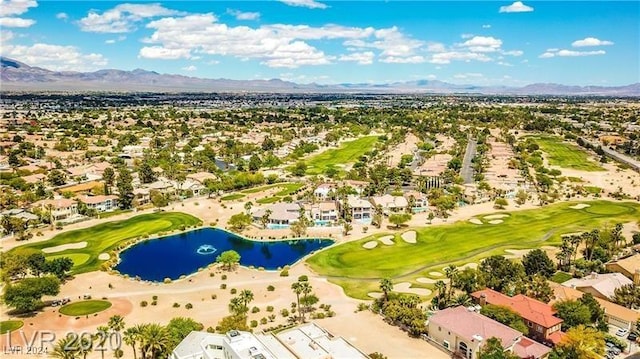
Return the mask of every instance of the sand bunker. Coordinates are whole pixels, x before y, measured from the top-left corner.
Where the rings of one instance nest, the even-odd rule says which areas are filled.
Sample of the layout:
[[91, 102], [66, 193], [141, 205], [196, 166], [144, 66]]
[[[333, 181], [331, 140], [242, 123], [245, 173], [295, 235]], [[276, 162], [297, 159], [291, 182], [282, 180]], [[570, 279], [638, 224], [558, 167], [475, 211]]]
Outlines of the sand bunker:
[[423, 284], [433, 284], [437, 282], [438, 281], [442, 281], [446, 283], [450, 282], [449, 281], [449, 279], [447, 278], [435, 280], [430, 278], [420, 277], [421, 278], [417, 278], [416, 281]]
[[62, 245], [51, 247], [44, 248], [41, 250], [45, 253], [54, 253], [64, 251], [68, 249], [78, 249], [85, 248], [87, 245], [87, 241], [82, 241], [84, 242], [73, 243]]
[[98, 257], [99, 260], [109, 260], [110, 258], [110, 257], [109, 253], [101, 253]]
[[417, 243], [417, 235], [415, 231], [410, 231], [402, 234], [401, 237], [405, 242], [413, 244]]
[[521, 258], [531, 250], [528, 249], [524, 250], [506, 249], [505, 252], [510, 253], [504, 256], [504, 257], [508, 259], [519, 259]]
[[480, 219], [476, 218], [473, 218], [469, 219], [469, 221], [470, 223], [478, 225], [482, 225], [483, 223]]
[[394, 245], [394, 243], [392, 239], [395, 237], [391, 235], [387, 235], [389, 236], [386, 236], [379, 238], [379, 241], [386, 245]]
[[368, 249], [372, 249], [376, 247], [377, 247], [378, 243], [377, 241], [368, 241], [362, 245], [363, 248]]
[[506, 218], [510, 216], [506, 214], [496, 214], [492, 215], [484, 216], [483, 218], [488, 220], [499, 219]]
[[577, 204], [573, 206], [570, 206], [569, 208], [581, 210], [579, 209], [583, 209], [591, 206], [589, 204], [585, 204], [581, 203], [579, 204]]
[[431, 294], [431, 290], [422, 288], [411, 288], [411, 283], [407, 282], [403, 282], [394, 285], [393, 291], [397, 292], [415, 294], [419, 295], [426, 296]]
[[494, 224], [492, 225], [503, 223], [503, 220], [497, 219], [495, 220], [491, 220], [487, 222], [490, 224]]
[[370, 297], [377, 299], [383, 296], [383, 293], [379, 292], [369, 292], [368, 295]]
[[433, 277], [442, 277], [443, 275], [442, 273], [438, 272], [429, 272], [428, 274]]
[[478, 264], [476, 263], [468, 263], [460, 267], [461, 270], [466, 268], [470, 268], [474, 269], [478, 267]]

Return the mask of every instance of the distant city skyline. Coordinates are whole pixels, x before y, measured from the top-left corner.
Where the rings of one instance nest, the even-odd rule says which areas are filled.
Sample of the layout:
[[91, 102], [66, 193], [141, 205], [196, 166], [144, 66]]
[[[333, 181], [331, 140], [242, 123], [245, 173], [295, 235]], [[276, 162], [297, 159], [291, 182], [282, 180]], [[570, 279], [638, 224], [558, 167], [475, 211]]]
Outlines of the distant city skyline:
[[386, 83], [419, 80], [436, 80], [462, 84], [519, 86], [532, 83], [551, 82], [572, 85], [590, 85], [613, 86], [640, 82], [640, 3], [636, 1], [618, 2], [494, 1], [484, 2], [386, 1], [325, 1], [305, 0], [208, 2], [204, 1], [168, 1], [148, 2], [0, 0], [0, 54], [33, 66], [62, 71], [91, 71], [110, 68], [129, 70], [140, 68], [153, 71], [206, 78], [224, 78], [244, 80], [277, 78], [300, 83]]

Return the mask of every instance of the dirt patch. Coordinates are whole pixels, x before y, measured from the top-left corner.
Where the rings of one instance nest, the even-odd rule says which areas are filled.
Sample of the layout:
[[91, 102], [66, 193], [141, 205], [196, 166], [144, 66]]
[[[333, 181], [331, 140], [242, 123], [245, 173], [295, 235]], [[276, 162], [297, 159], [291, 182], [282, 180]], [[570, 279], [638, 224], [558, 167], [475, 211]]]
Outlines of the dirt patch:
[[391, 235], [387, 235], [389, 236], [386, 236], [379, 238], [379, 241], [386, 245], [393, 245], [395, 244], [393, 240], [391, 240], [395, 237]]
[[45, 253], [54, 253], [64, 251], [68, 249], [81, 249], [86, 247], [88, 242], [84, 241], [83, 242], [73, 243], [62, 245], [51, 247], [44, 248], [41, 250]]
[[368, 249], [372, 249], [376, 247], [377, 247], [378, 243], [377, 241], [368, 241], [362, 245], [363, 248]]
[[413, 244], [417, 243], [417, 233], [414, 231], [410, 231], [402, 234], [401, 237], [404, 241], [408, 243]]

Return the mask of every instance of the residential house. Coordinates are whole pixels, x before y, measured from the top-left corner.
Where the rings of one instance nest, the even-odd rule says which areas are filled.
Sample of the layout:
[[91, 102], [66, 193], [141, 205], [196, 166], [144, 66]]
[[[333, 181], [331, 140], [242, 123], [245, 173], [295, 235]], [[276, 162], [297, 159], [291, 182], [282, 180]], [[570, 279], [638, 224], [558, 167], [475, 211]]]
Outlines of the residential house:
[[474, 307], [466, 308], [462, 306], [457, 306], [438, 311], [428, 319], [428, 331], [430, 339], [453, 354], [453, 358], [475, 359], [482, 348], [487, 339], [494, 337], [500, 340], [502, 346], [505, 350], [517, 355], [522, 358], [545, 358], [552, 349], [525, 337], [518, 331], [476, 312]]
[[561, 339], [561, 324], [563, 320], [555, 316], [556, 311], [549, 305], [540, 301], [528, 297], [521, 294], [511, 297], [491, 289], [487, 288], [470, 294], [478, 304], [482, 306], [489, 304], [505, 306], [519, 314], [529, 329], [528, 336], [538, 341], [556, 343]]
[[46, 211], [51, 207], [51, 216], [54, 221], [59, 221], [71, 218], [71, 217], [79, 215], [78, 214], [77, 202], [71, 199], [61, 198], [57, 199], [48, 199], [39, 201], [32, 204], [32, 208], [40, 208]]
[[176, 189], [175, 184], [165, 179], [160, 178], [156, 181], [145, 185], [143, 186], [148, 189], [150, 191], [159, 191], [160, 193], [167, 194], [174, 194]]
[[300, 215], [300, 211], [303, 207], [297, 203], [287, 203], [283, 202], [273, 204], [253, 210], [252, 217], [254, 221], [260, 223], [263, 216], [269, 211], [268, 219], [269, 219], [267, 223], [269, 228], [286, 228], [297, 221], [298, 221]]
[[118, 196], [112, 195], [98, 195], [96, 196], [86, 196], [78, 199], [83, 203], [86, 204], [88, 208], [94, 209], [100, 212], [108, 212], [114, 210], [118, 208]]
[[35, 184], [41, 182], [45, 182], [47, 178], [48, 177], [44, 174], [38, 173], [37, 174], [33, 174], [26, 176], [21, 177], [26, 183], [31, 184]]
[[563, 283], [562, 285], [573, 288], [585, 293], [590, 293], [595, 297], [607, 300], [614, 297], [614, 290], [626, 285], [633, 284], [632, 280], [620, 273], [613, 273], [599, 274], [594, 272], [583, 278], [574, 278]]
[[337, 358], [364, 359], [369, 357], [340, 336], [336, 337], [324, 329], [313, 323], [309, 323], [282, 331], [277, 334], [253, 333], [233, 330], [223, 334], [218, 334], [193, 331], [178, 344], [169, 357], [171, 359], [307, 359], [322, 359]]
[[184, 182], [180, 183], [176, 183], [176, 189], [184, 191], [190, 191], [193, 196], [197, 197], [205, 195], [208, 193], [208, 188], [203, 184], [205, 183], [189, 178], [187, 178]]
[[635, 254], [630, 256], [615, 260], [610, 261], [605, 263], [605, 267], [608, 271], [620, 273], [633, 281], [634, 285], [640, 286], [640, 254]]
[[317, 225], [327, 225], [332, 224], [338, 221], [339, 215], [338, 208], [336, 202], [320, 202], [309, 206], [311, 215], [312, 218]]
[[349, 180], [344, 180], [339, 182], [340, 185], [348, 187], [353, 188], [358, 195], [362, 196], [369, 184], [370, 183], [365, 181]]
[[388, 215], [392, 213], [402, 212], [406, 210], [409, 204], [406, 198], [401, 196], [393, 196], [389, 194], [386, 194], [382, 196], [375, 196], [371, 197], [371, 201], [375, 207], [381, 206], [384, 215]]
[[324, 201], [331, 197], [330, 196], [331, 193], [335, 193], [335, 189], [337, 188], [337, 185], [333, 183], [325, 183], [318, 185], [318, 186], [314, 191], [314, 197], [322, 201]]
[[351, 217], [352, 220], [360, 223], [367, 224], [371, 222], [373, 214], [373, 207], [370, 202], [353, 195], [347, 197], [346, 201], [347, 205], [347, 208], [343, 208], [343, 203], [340, 201], [336, 201], [340, 212], [342, 216], [346, 216], [346, 210], [350, 211]]
[[428, 210], [428, 199], [425, 193], [414, 191], [410, 191], [405, 193], [404, 192], [404, 197], [407, 201], [409, 206], [410, 206], [413, 213], [418, 213], [423, 212]]
[[[604, 310], [605, 319], [609, 325], [613, 325], [619, 328], [623, 328], [628, 330], [632, 329], [635, 324], [640, 318], [640, 313], [625, 307], [600, 298], [594, 297], [594, 298]], [[585, 293], [573, 288], [564, 286], [557, 283], [549, 282], [550, 285], [554, 292], [554, 297], [549, 304], [552, 305], [557, 301], [566, 300], [576, 300], [582, 297]]]

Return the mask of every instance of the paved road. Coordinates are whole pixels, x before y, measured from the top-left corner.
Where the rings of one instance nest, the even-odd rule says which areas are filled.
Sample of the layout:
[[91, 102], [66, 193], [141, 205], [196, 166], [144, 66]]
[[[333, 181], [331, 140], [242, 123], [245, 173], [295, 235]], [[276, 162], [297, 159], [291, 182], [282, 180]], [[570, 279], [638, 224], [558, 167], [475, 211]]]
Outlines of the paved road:
[[[630, 166], [636, 171], [640, 172], [640, 161], [614, 150], [610, 149], [609, 146], [602, 146], [603, 151], [610, 157], [620, 162], [622, 162]], [[596, 148], [601, 145], [598, 143], [589, 141], [582, 139], [589, 143]]]
[[468, 142], [461, 169], [460, 174], [463, 179], [465, 184], [472, 183], [474, 182], [473, 174], [472, 161], [476, 154], [477, 141], [475, 138], [469, 137]]

